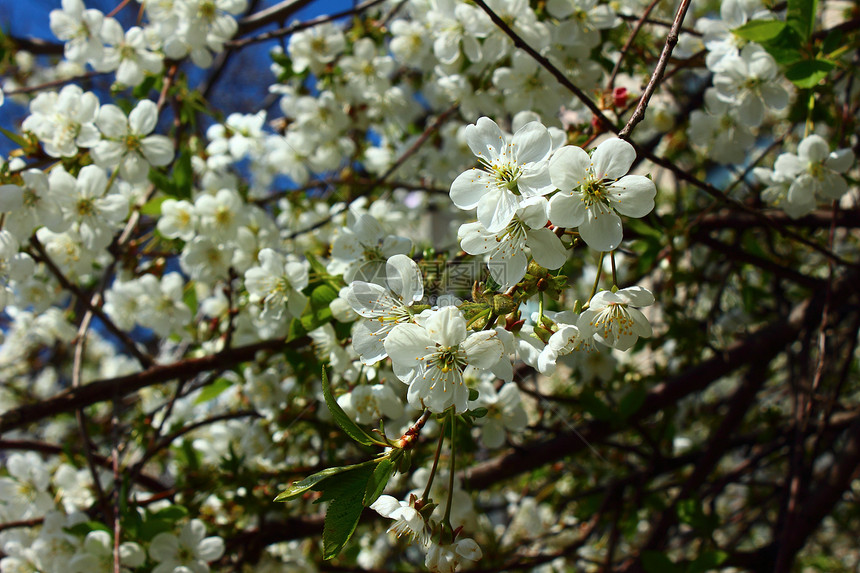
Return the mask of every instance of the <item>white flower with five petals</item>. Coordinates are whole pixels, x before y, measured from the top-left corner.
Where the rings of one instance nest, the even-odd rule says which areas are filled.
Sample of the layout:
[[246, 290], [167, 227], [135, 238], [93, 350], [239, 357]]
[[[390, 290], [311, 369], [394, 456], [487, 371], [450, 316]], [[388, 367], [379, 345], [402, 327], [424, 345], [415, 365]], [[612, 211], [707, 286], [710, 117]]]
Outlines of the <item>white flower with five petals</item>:
[[259, 265], [248, 269], [245, 274], [245, 286], [249, 293], [251, 302], [262, 303], [264, 307], [262, 318], [280, 319], [285, 308], [294, 316], [300, 316], [307, 302], [307, 297], [300, 291], [308, 285], [309, 277], [309, 264], [305, 261], [300, 261], [291, 255], [287, 257], [269, 248], [263, 248], [258, 255]]
[[454, 573], [459, 565], [465, 561], [477, 562], [483, 555], [481, 550], [477, 543], [471, 538], [461, 538], [450, 544], [443, 545], [435, 543], [431, 543], [425, 558], [425, 565], [431, 573]]
[[415, 508], [416, 496], [410, 495], [410, 501], [399, 501], [390, 495], [382, 495], [371, 504], [370, 508], [377, 511], [381, 516], [396, 520], [394, 524], [389, 527], [388, 531], [396, 534], [398, 538], [405, 535], [409, 539], [415, 539], [421, 546], [426, 546], [430, 540], [430, 527], [423, 517]]
[[115, 105], [109, 104], [102, 106], [99, 111], [96, 123], [105, 138], [92, 149], [91, 153], [96, 163], [104, 168], [112, 168], [118, 165], [120, 174], [127, 182], [136, 183], [146, 180], [150, 166], [163, 166], [169, 164], [174, 156], [173, 144], [168, 137], [161, 135], [148, 135], [155, 129], [158, 117], [157, 104], [149, 100], [142, 100], [130, 113], [127, 118], [123, 111]]
[[646, 177], [638, 175], [626, 175], [637, 155], [631, 144], [621, 139], [610, 139], [601, 143], [590, 157], [583, 149], [573, 146], [565, 146], [555, 152], [549, 163], [549, 171], [553, 184], [561, 191], [552, 197], [549, 204], [549, 218], [553, 224], [565, 227], [578, 227], [581, 238], [591, 247], [600, 251], [611, 251], [618, 247], [623, 237], [621, 218], [615, 212], [631, 217], [643, 217], [653, 209], [656, 190], [654, 183]]
[[465, 135], [468, 146], [484, 165], [483, 169], [474, 168], [462, 173], [453, 181], [450, 191], [451, 199], [458, 208], [468, 210], [477, 207], [477, 219], [490, 232], [495, 233], [505, 228], [514, 216], [523, 198], [546, 195], [553, 190], [548, 171], [547, 161], [552, 148], [552, 139], [546, 127], [538, 122], [530, 122], [518, 130], [509, 141], [497, 124], [488, 118], [482, 116], [474, 125], [466, 126]]
[[649, 338], [653, 331], [648, 320], [637, 307], [651, 306], [655, 301], [653, 294], [643, 287], [633, 286], [613, 292], [609, 291], [600, 291], [591, 299], [588, 309], [582, 312], [577, 322], [580, 332], [592, 332], [597, 340], [620, 350], [628, 350], [635, 344], [639, 337]]
[[149, 556], [160, 564], [153, 569], [153, 573], [209, 573], [210, 569], [207, 563], [218, 559], [224, 554], [224, 540], [218, 536], [206, 537], [206, 529], [204, 523], [196, 518], [183, 526], [178, 537], [170, 533], [159, 533], [153, 538], [149, 548]]
[[453, 406], [457, 413], [466, 412], [469, 392], [463, 378], [463, 370], [468, 364], [480, 369], [492, 369], [502, 357], [504, 348], [495, 331], [483, 331], [467, 334], [466, 321], [461, 311], [451, 305], [434, 311], [428, 311], [421, 324], [405, 323], [396, 325], [385, 339], [384, 346], [392, 360], [395, 374], [405, 383], [409, 384], [407, 396], [409, 403], [417, 409], [429, 408], [432, 412], [441, 413]]
[[848, 185], [841, 174], [847, 171], [854, 162], [854, 154], [850, 147], [831, 152], [829, 145], [823, 137], [813, 133], [798, 144], [797, 154], [786, 153], [779, 156], [774, 164], [774, 171], [793, 180], [790, 191], [810, 197], [816, 197], [826, 200], [838, 200], [848, 189]]

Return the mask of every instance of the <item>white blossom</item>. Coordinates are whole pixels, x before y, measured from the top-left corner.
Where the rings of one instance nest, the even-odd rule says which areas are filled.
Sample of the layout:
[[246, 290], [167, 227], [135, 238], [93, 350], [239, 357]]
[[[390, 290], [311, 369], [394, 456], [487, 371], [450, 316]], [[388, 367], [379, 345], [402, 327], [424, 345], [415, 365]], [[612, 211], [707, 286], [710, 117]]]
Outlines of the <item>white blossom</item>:
[[600, 291], [591, 299], [588, 309], [582, 312], [577, 322], [580, 332], [593, 332], [596, 339], [609, 346], [622, 350], [628, 350], [635, 344], [639, 337], [649, 338], [653, 331], [648, 320], [637, 307], [651, 306], [655, 300], [653, 294], [642, 287], [634, 286], [616, 291]]
[[590, 157], [579, 147], [565, 146], [554, 153], [549, 165], [549, 170], [553, 184], [561, 191], [551, 198], [549, 205], [549, 218], [553, 224], [565, 227], [578, 227], [581, 238], [591, 247], [600, 251], [612, 251], [620, 245], [623, 235], [621, 219], [616, 212], [631, 217], [643, 217], [653, 209], [656, 190], [654, 183], [646, 177], [638, 175], [626, 175], [637, 156], [632, 145], [622, 139], [608, 139], [600, 144]]
[[422, 325], [411, 323], [396, 324], [384, 341], [385, 350], [393, 361], [395, 374], [409, 386], [407, 397], [410, 404], [416, 408], [428, 408], [434, 412], [442, 412], [453, 406], [458, 414], [467, 410], [469, 391], [463, 380], [463, 370], [468, 364], [484, 370], [491, 368], [501, 359], [504, 349], [495, 331], [484, 331], [467, 334], [465, 318], [457, 307], [447, 306], [435, 311], [429, 311]]
[[159, 533], [153, 538], [149, 548], [149, 556], [159, 564], [153, 569], [154, 573], [208, 573], [210, 569], [207, 563], [216, 560], [224, 554], [224, 540], [217, 536], [207, 537], [204, 522], [194, 518], [182, 527], [178, 536], [171, 533]]
[[451, 199], [457, 207], [466, 210], [477, 207], [478, 221], [490, 232], [500, 231], [512, 220], [523, 198], [545, 195], [553, 189], [549, 176], [547, 160], [551, 150], [552, 140], [546, 128], [538, 122], [530, 122], [515, 133], [509, 143], [497, 124], [484, 116], [474, 124], [466, 127], [465, 135], [468, 146], [484, 165], [484, 169], [471, 169], [459, 175], [452, 183], [450, 191]]

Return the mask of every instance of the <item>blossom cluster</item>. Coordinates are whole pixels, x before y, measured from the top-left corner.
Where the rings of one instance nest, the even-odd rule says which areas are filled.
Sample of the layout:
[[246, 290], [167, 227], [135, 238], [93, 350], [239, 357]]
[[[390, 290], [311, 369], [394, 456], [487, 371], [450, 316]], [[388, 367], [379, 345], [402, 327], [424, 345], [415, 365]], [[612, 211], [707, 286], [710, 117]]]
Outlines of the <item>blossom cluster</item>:
[[[333, 476], [364, 475], [352, 465], [334, 467], [380, 445], [391, 485], [359, 501], [395, 523], [388, 530], [418, 548], [400, 553], [410, 565], [448, 573], [492, 557], [486, 547], [510, 549], [574, 524], [541, 517], [546, 506], [528, 494], [511, 501], [493, 492], [468, 493], [460, 481], [461, 468], [586, 417], [612, 416], [580, 396], [612, 395], [633, 380], [639, 389], [675, 367], [672, 336], [661, 310], [679, 307], [672, 299], [707, 287], [685, 277], [706, 257], [687, 243], [696, 228], [675, 229], [672, 218], [712, 208], [680, 185], [703, 157], [734, 173], [760, 201], [794, 219], [811, 213], [822, 203], [849, 201], [856, 182], [856, 134], [837, 133], [814, 115], [815, 95], [799, 93], [765, 39], [753, 42], [744, 35], [749, 23], [784, 23], [787, 16], [755, 0], [722, 1], [719, 17], [688, 18], [668, 74], [638, 128], [630, 114], [654, 66], [633, 59], [641, 43], [619, 44], [646, 8], [642, 0], [485, 1], [507, 28], [498, 26], [482, 7], [465, 0], [426, 0], [362, 5], [350, 23], [327, 19], [287, 24], [285, 13], [241, 19], [247, 0], [144, 0], [130, 27], [79, 0], [64, 0], [49, 21], [63, 58], [49, 65], [22, 50], [0, 57], [3, 111], [18, 103], [27, 111], [0, 171], [0, 416], [64, 393], [76, 395], [93, 382], [115, 383], [117, 393], [32, 424], [9, 422], [20, 447], [38, 442], [37, 452], [8, 455], [0, 480], [0, 522], [25, 524], [0, 531], [0, 571], [127, 571], [205, 573], [214, 562], [240, 570], [223, 539], [269, 528], [274, 491], [310, 468], [331, 472], [303, 491], [291, 517], [309, 516], [320, 499], [334, 508], [343, 489]], [[221, 109], [191, 81], [221, 53], [238, 53], [246, 42], [272, 41], [266, 102], [256, 109]], [[742, 322], [756, 287], [726, 279], [711, 307], [697, 317], [725, 329]], [[261, 571], [312, 570], [318, 547], [291, 541], [273, 544], [258, 555]], [[398, 550], [386, 536], [363, 536], [357, 560], [364, 569], [380, 568]], [[663, 39], [672, 14], [661, 3], [641, 25], [648, 39]], [[240, 28], [247, 34], [281, 18], [285, 28], [235, 40]], [[560, 88], [553, 73], [560, 70], [589, 100]], [[548, 406], [543, 396], [560, 386], [563, 399]], [[790, 124], [799, 107], [808, 112], [802, 129]], [[576, 559], [540, 571], [582, 566]], [[343, 427], [362, 449], [341, 441]], [[713, 193], [717, 177], [697, 184]], [[89, 80], [106, 77], [111, 89]]]

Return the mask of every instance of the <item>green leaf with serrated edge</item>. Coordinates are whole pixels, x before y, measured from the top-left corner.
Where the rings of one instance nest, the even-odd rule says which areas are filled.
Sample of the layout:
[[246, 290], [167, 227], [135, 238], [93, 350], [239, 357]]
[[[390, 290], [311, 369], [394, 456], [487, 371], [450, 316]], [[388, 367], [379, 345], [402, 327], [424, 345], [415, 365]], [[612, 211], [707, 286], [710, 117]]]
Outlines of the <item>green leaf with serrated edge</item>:
[[368, 480], [363, 501], [364, 506], [369, 506], [381, 495], [389, 480], [394, 473], [395, 465], [391, 459], [386, 457], [381, 459]]
[[733, 30], [733, 33], [741, 38], [755, 42], [762, 43], [772, 39], [778, 36], [786, 26], [785, 22], [778, 20], [752, 20], [740, 27]]
[[199, 404], [206, 402], [215, 398], [234, 384], [225, 378], [219, 378], [204, 388], [200, 393], [194, 403]]
[[835, 64], [827, 60], [819, 59], [814, 60], [805, 60], [792, 64], [786, 71], [784, 76], [798, 87], [805, 89], [811, 88], [815, 86], [822, 80], [835, 68]]
[[375, 469], [373, 465], [377, 463], [374, 459], [370, 465], [363, 464], [347, 472], [341, 474], [327, 482], [323, 494], [316, 502], [330, 501], [325, 518], [323, 536], [323, 558], [327, 560], [336, 556], [351, 537], [357, 525], [364, 506], [363, 502], [368, 483]]
[[333, 397], [325, 368], [322, 369], [322, 383], [325, 401], [328, 408], [336, 424], [350, 437], [361, 445], [370, 446], [374, 444], [374, 440], [348, 416]]
[[341, 467], [329, 468], [316, 473], [300, 481], [294, 482], [285, 490], [278, 495], [273, 501], [277, 502], [284, 501], [288, 501], [295, 498], [312, 489], [325, 480], [333, 476], [346, 471], [347, 471], [355, 466], [343, 466]]
[[808, 40], [812, 34], [814, 29], [817, 6], [817, 0], [788, 0], [787, 4], [786, 19], [787, 24], [799, 33], [803, 40]]

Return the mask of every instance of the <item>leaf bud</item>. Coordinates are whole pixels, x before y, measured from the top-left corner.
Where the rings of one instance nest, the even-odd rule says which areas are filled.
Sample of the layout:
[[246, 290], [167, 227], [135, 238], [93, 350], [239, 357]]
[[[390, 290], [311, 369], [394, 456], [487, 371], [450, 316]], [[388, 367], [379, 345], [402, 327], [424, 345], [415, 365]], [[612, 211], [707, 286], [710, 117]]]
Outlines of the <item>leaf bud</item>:
[[549, 340], [553, 333], [549, 330], [540, 326], [536, 326], [534, 329], [534, 333], [538, 339], [546, 344]]
[[492, 309], [494, 314], [500, 316], [506, 315], [516, 310], [518, 306], [516, 302], [511, 296], [501, 294], [493, 295], [492, 304]]

